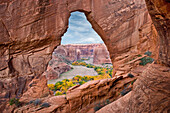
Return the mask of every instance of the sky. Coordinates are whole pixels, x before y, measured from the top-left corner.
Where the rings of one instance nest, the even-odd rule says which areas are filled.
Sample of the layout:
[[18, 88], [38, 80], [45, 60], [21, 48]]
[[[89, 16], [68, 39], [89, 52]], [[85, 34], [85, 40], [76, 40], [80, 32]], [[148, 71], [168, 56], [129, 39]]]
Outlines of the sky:
[[69, 19], [69, 26], [67, 30], [67, 31], [62, 38], [61, 43], [62, 44], [86, 44], [99, 43], [103, 43], [102, 39], [100, 37], [93, 29], [91, 25], [86, 18], [85, 14], [80, 12], [75, 12], [71, 13], [71, 15]]

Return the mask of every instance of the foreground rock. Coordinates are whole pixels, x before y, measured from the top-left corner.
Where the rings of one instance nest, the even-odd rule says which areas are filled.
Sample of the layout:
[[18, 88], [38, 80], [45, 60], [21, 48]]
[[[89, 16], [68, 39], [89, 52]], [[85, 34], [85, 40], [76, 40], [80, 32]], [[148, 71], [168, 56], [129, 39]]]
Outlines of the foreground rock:
[[151, 64], [142, 74], [135, 83], [134, 85], [134, 89], [131, 92], [131, 93], [117, 100], [98, 111], [97, 113], [131, 113], [148, 112], [148, 111], [153, 113], [156, 112], [160, 113], [163, 112], [169, 112], [170, 100], [169, 93], [170, 95], [170, 87], [169, 83], [170, 79], [169, 73], [170, 75], [170, 68], [168, 67], [163, 66], [155, 64]]
[[[31, 103], [26, 105], [21, 105], [23, 106], [19, 108], [15, 108], [14, 113], [21, 112], [27, 112], [46, 113], [57, 112], [62, 113], [77, 112], [84, 113], [88, 113], [86, 112], [91, 111], [93, 112], [101, 107], [101, 105], [99, 104], [109, 103], [121, 97], [120, 92], [121, 92], [125, 89], [125, 85], [126, 86], [136, 79], [136, 77], [131, 78], [129, 77], [117, 77], [119, 78], [104, 79], [102, 80], [90, 81], [80, 86], [78, 85], [71, 88], [67, 91], [66, 95], [56, 96], [47, 96], [43, 98], [39, 95], [40, 96], [34, 94], [37, 94], [30, 91], [34, 90], [29, 89], [27, 92], [29, 92], [29, 94], [33, 94], [34, 96], [29, 95], [28, 96], [26, 92], [21, 99], [19, 100], [21, 101], [25, 103], [26, 102], [28, 102]], [[36, 106], [32, 103], [29, 102], [31, 101], [36, 100], [38, 97], [41, 101], [41, 104], [43, 103], [47, 103], [51, 106], [44, 108], [43, 106], [43, 108], [40, 106], [42, 105]], [[41, 92], [37, 92], [40, 94], [43, 94], [42, 90]], [[130, 88], [132, 88], [131, 84], [129, 87]], [[40, 91], [40, 89], [37, 90]]]
[[[5, 99], [7, 97], [8, 99], [18, 94], [14, 93], [10, 93], [10, 97], [8, 91], [9, 91], [8, 87], [13, 86], [10, 90], [16, 90], [16, 85], [21, 86], [20, 83], [19, 77], [24, 77], [28, 82], [29, 80], [26, 76], [31, 76], [38, 78], [46, 69], [48, 61], [51, 59], [51, 55], [53, 51], [56, 46], [60, 45], [61, 37], [66, 31], [68, 27], [68, 19], [71, 12], [76, 11], [80, 11], [85, 12], [87, 18], [91, 23], [96, 32], [101, 36], [105, 43], [110, 53], [112, 61], [114, 64], [115, 58], [129, 51], [138, 44], [139, 38], [146, 35], [140, 35], [141, 27], [150, 20], [148, 14], [145, 4], [146, 1], [148, 8], [150, 14], [154, 24], [158, 32], [159, 36], [159, 40], [154, 42], [158, 44], [159, 52], [159, 58], [157, 62], [169, 67], [170, 55], [169, 49], [170, 33], [169, 25], [170, 15], [170, 4], [168, 0], [140, 0], [141, 1], [133, 0], [119, 0], [117, 1], [109, 0], [52, 0], [1, 0], [0, 3], [0, 70], [1, 88], [6, 96], [2, 95], [1, 100]], [[144, 77], [144, 82], [137, 82], [136, 87], [145, 86], [145, 81], [147, 81], [149, 87], [152, 85], [153, 89], [157, 91], [162, 91], [165, 93], [157, 93], [164, 97], [167, 93], [166, 87], [159, 87], [159, 90], [155, 87], [158, 84], [152, 84], [152, 79], [147, 79], [152, 74], [148, 74], [148, 77]], [[151, 110], [158, 109], [158, 106], [154, 106], [156, 103], [163, 102], [164, 100], [160, 101], [158, 98], [154, 102], [149, 99], [142, 104], [139, 109], [146, 103], [151, 106]], [[139, 98], [147, 97], [150, 93], [145, 93], [140, 90], [141, 94], [137, 92]], [[129, 110], [131, 111], [133, 109], [137, 110], [139, 106], [131, 105]], [[143, 106], [148, 113], [150, 110], [148, 106]], [[4, 85], [6, 80], [9, 80], [8, 84], [5, 88]], [[165, 107], [165, 111], [168, 106], [165, 101], [165, 105], [160, 105]], [[130, 100], [138, 98], [134, 96], [134, 97], [129, 100], [132, 102], [136, 100]], [[163, 78], [167, 76], [162, 76], [161, 80], [167, 80]], [[158, 78], [154, 78], [160, 85]], [[142, 49], [142, 45], [140, 49], [136, 48], [138, 51]], [[25, 85], [25, 89], [28, 85]], [[46, 85], [41, 85], [44, 87]]]

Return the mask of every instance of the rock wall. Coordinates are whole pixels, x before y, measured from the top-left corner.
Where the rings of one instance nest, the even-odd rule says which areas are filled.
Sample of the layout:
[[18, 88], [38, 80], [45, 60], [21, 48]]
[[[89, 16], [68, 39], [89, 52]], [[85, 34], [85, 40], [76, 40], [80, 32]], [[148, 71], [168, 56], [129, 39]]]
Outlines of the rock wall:
[[111, 61], [109, 52], [106, 48], [104, 44], [102, 45], [101, 45], [97, 47], [94, 48], [93, 57], [93, 63], [96, 64], [110, 63], [113, 63]]
[[[51, 57], [52, 52], [55, 47], [59, 45], [61, 40], [61, 36], [65, 33], [68, 26], [68, 19], [71, 12], [76, 11], [80, 11], [85, 13], [89, 21], [96, 32], [101, 36], [107, 47], [110, 53], [111, 58], [113, 63], [114, 63], [115, 58], [123, 53], [130, 51], [137, 43], [139, 40], [139, 28], [148, 21], [148, 13], [145, 4], [144, 0], [119, 0], [115, 1], [111, 0], [1, 0], [0, 3], [0, 66], [1, 88], [3, 89], [1, 94], [1, 99], [7, 96], [2, 95], [3, 94], [8, 95], [7, 98], [9, 98], [15, 95], [19, 96], [16, 92], [12, 90], [13, 88], [8, 89], [10, 85], [5, 86], [5, 82], [13, 84], [12, 86], [18, 86], [20, 89], [19, 81], [18, 77], [23, 77], [25, 78], [29, 76], [37, 77], [45, 71], [47, 64]], [[159, 54], [159, 62], [169, 67], [169, 38], [170, 34], [169, 23], [169, 0], [146, 0], [147, 5], [155, 26], [157, 30], [160, 37], [159, 40], [159, 45], [160, 49]], [[41, 86], [41, 84], [39, 88], [44, 89], [45, 85]], [[17, 78], [15, 82], [11, 82], [16, 78]], [[154, 81], [158, 81], [155, 78]], [[142, 81], [141, 84], [145, 84]], [[23, 89], [20, 91], [23, 92]], [[136, 83], [136, 87], [138, 86]], [[28, 96], [32, 96], [31, 94]]]
[[142, 74], [137, 80], [134, 84], [134, 87], [132, 91], [128, 94], [103, 108], [100, 110], [96, 112], [99, 113], [118, 113], [116, 112], [125, 113], [129, 113], [150, 112], [152, 113], [159, 112], [157, 113], [166, 112], [164, 113], [169, 112], [170, 106], [169, 108], [170, 102], [169, 104], [170, 96], [169, 98], [170, 87], [169, 83], [170, 79], [169, 75], [170, 71], [170, 68], [168, 67], [155, 64], [151, 64]]
[[10, 1], [6, 0], [1, 2], [1, 11], [0, 15], [1, 21], [1, 44], [0, 48], [1, 52], [1, 67], [0, 65], [1, 73], [1, 78], [8, 78], [12, 74], [21, 76], [26, 75], [39, 75], [43, 73], [46, 68], [47, 64], [51, 57], [51, 54], [54, 48], [60, 44], [61, 36], [65, 33], [68, 26], [68, 19], [71, 12], [76, 11], [81, 11], [85, 13], [88, 19], [92, 25], [95, 31], [101, 36], [109, 50], [112, 61], [113, 61], [115, 57], [126, 51], [127, 51], [137, 43], [139, 39], [139, 33], [138, 29], [145, 23], [148, 21], [148, 13], [146, 9], [145, 3], [143, 0], [137, 1], [133, 0], [113, 1], [112, 0], [106, 1], [101, 0], [97, 1], [85, 0], [68, 0], [51, 0], [53, 1], [45, 0], [31, 0], [27, 1], [19, 0], [14, 0]]
[[157, 0], [145, 0], [146, 2], [147, 7], [152, 19], [155, 26], [157, 30], [160, 37], [159, 40], [159, 59], [160, 63], [161, 63], [167, 66], [170, 66], [170, 51], [169, 53], [170, 49], [169, 50], [170, 46], [170, 16], [170, 1], [168, 0], [161, 0], [163, 1]]
[[156, 64], [151, 64], [146, 70], [142, 72], [142, 76], [139, 77], [139, 78], [134, 85], [134, 88], [131, 93], [120, 99], [103, 108], [99, 111], [96, 113], [101, 113], [106, 112], [104, 113], [116, 112], [114, 113], [121, 112], [130, 112], [128, 113], [135, 112], [169, 112], [169, 105], [170, 107], [169, 100], [170, 100], [169, 96], [170, 88], [169, 84], [170, 78], [169, 55], [170, 57], [169, 53], [170, 29], [170, 2], [167, 0], [161, 0], [163, 1], [157, 0], [145, 0], [150, 14], [156, 29], [159, 35], [159, 41], [158, 39], [159, 45], [159, 58], [158, 62], [159, 62], [164, 65], [161, 65]]
[[55, 59], [54, 57], [58, 55], [60, 55], [67, 59], [68, 60], [72, 62], [73, 61], [77, 61], [79, 56], [79, 60], [83, 59], [84, 57], [84, 59], [93, 58], [93, 63], [98, 64], [107, 63], [111, 63], [110, 56], [108, 51], [105, 45], [103, 44], [70, 44], [66, 45], [61, 45], [56, 48], [53, 53], [53, 59]]

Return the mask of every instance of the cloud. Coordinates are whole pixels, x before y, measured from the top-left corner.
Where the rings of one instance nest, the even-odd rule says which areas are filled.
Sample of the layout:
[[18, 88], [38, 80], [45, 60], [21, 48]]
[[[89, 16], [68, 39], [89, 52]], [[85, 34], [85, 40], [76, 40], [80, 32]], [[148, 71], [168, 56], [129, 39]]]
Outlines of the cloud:
[[72, 44], [78, 43], [82, 44], [99, 43], [103, 43], [102, 39], [100, 37], [93, 29], [91, 25], [87, 20], [85, 15], [83, 14], [85, 13], [75, 12], [73, 13], [72, 13], [69, 19], [69, 27], [67, 31], [62, 38], [61, 44], [70, 44], [74, 43]]

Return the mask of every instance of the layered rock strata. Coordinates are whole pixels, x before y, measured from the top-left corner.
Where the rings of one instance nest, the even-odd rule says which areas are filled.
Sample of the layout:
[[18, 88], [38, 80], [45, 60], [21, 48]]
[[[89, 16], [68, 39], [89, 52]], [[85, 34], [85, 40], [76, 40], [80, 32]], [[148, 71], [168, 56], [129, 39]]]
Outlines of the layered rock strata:
[[[41, 108], [41, 106], [36, 106], [32, 103], [26, 105], [26, 104], [19, 108], [14, 109], [14, 113], [21, 112], [26, 112], [45, 113], [55, 112], [64, 113], [72, 113], [76, 112], [81, 113], [94, 112], [96, 107], [101, 103], [102, 104], [107, 102], [107, 104], [121, 97], [120, 93], [125, 87], [126, 86], [136, 79], [136, 76], [132, 78], [128, 77], [116, 77], [109, 79], [98, 80], [94, 81], [90, 81], [80, 86], [78, 85], [71, 88], [67, 91], [66, 95], [56, 96], [51, 96], [43, 98], [41, 98], [42, 103], [46, 103], [45, 102], [50, 104], [50, 107], [45, 108]], [[23, 102], [29, 102], [29, 100], [35, 100], [38, 98], [31, 98], [33, 99], [27, 98], [21, 98], [20, 100]], [[129, 88], [132, 88], [132, 86], [129, 86]]]
[[168, 67], [167, 67], [155, 64], [151, 64], [142, 74], [137, 80], [134, 85], [134, 89], [131, 92], [131, 93], [117, 100], [109, 105], [108, 105], [97, 112], [98, 113], [118, 113], [116, 112], [125, 113], [129, 113], [148, 112], [152, 112], [150, 113], [159, 112], [157, 113], [165, 112], [169, 112], [170, 107], [169, 109], [170, 103], [169, 104], [170, 96], [169, 98], [170, 88], [170, 84], [169, 86], [170, 76], [169, 78], [170, 68]]
[[26, 75], [39, 75], [43, 73], [46, 68], [48, 60], [50, 60], [53, 49], [60, 44], [61, 36], [65, 33], [68, 26], [68, 19], [71, 12], [76, 11], [81, 11], [85, 13], [89, 21], [96, 32], [101, 36], [107, 47], [110, 53], [111, 58], [112, 62], [116, 56], [118, 56], [126, 51], [129, 51], [131, 47], [135, 46], [139, 39], [139, 28], [149, 20], [147, 11], [144, 0], [137, 2], [133, 0], [129, 1], [110, 1], [112, 0], [107, 1], [99, 0], [100, 1], [82, 0], [71, 1], [63, 0], [57, 0], [52, 1], [46, 0], [40, 0], [36, 1], [32, 0], [26, 1], [19, 0], [15, 1], [15, 0], [10, 1], [6, 0], [1, 2], [1, 11], [0, 15], [1, 21], [1, 58], [1, 78], [8, 78], [8, 76], [13, 74], [21, 76]]
[[[170, 4], [168, 0], [138, 0], [120, 0], [116, 1], [108, 0], [1, 0], [0, 3], [0, 70], [1, 84], [3, 84], [1, 88], [6, 94], [9, 91], [4, 86], [6, 80], [11, 80], [10, 84], [15, 84], [11, 86], [16, 86], [20, 83], [18, 77], [24, 77], [26, 80], [28, 75], [37, 78], [46, 70], [47, 64], [51, 57], [52, 52], [56, 46], [60, 45], [61, 36], [65, 33], [68, 26], [68, 19], [71, 12], [76, 11], [80, 11], [85, 13], [89, 21], [96, 32], [101, 36], [107, 47], [110, 53], [111, 59], [114, 64], [115, 57], [119, 56], [122, 54], [131, 50], [131, 48], [135, 47], [138, 41], [140, 36], [139, 34], [141, 26], [148, 22], [148, 13], [145, 5], [145, 1], [146, 1], [148, 8], [150, 14], [154, 24], [159, 34], [158, 47], [160, 47], [159, 52], [159, 58], [157, 63], [160, 63], [166, 66], [169, 66], [169, 40], [169, 36], [170, 31], [169, 26], [169, 9]], [[154, 102], [146, 100], [141, 105], [142, 107], [146, 103], [151, 102], [147, 105], [150, 105], [153, 111], [159, 108], [159, 105], [153, 103], [159, 103], [160, 99], [163, 97], [164, 93], [169, 92], [165, 87], [159, 87], [159, 90], [155, 90], [154, 94], [158, 94], [162, 91], [164, 92], [157, 96], [158, 100]], [[153, 93], [142, 93], [143, 91], [142, 87], [138, 91], [133, 93], [133, 98], [132, 100], [139, 96], [140, 98], [145, 97], [140, 95], [140, 90], [143, 95], [151, 97]], [[153, 83], [157, 83], [157, 78], [149, 79], [148, 84], [149, 86]], [[144, 82], [137, 82], [135, 87], [145, 86]], [[7, 97], [10, 98], [16, 95], [15, 91], [11, 91], [11, 95]], [[165, 103], [160, 110], [169, 108], [166, 103]], [[38, 87], [43, 89], [47, 86], [43, 85]], [[145, 108], [146, 112], [150, 112], [150, 108]], [[17, 78], [15, 82], [11, 82], [15, 77]], [[6, 97], [1, 93], [1, 99]], [[137, 109], [138, 107], [134, 105], [132, 109]], [[162, 71], [167, 73], [169, 75], [169, 71], [165, 70]], [[162, 78], [166, 77], [166, 74], [161, 73], [163, 74]], [[30, 98], [34, 92], [34, 91], [29, 94]], [[155, 68], [149, 68], [148, 72]], [[152, 74], [148, 74], [148, 76], [152, 77]], [[148, 78], [143, 77], [144, 81]], [[151, 85], [155, 88], [155, 84]], [[133, 103], [141, 103], [136, 101]], [[130, 111], [132, 107], [129, 106]], [[168, 77], [164, 80], [168, 80]], [[8, 84], [7, 87], [11, 87]], [[20, 85], [17, 86], [20, 88]]]
[[62, 56], [68, 60], [72, 62], [73, 61], [75, 61], [83, 59], [93, 58], [93, 62], [94, 64], [111, 63], [110, 56], [108, 51], [105, 45], [103, 44], [68, 44], [66, 45], [61, 45], [56, 48], [53, 53], [53, 56], [56, 56], [61, 55]]

